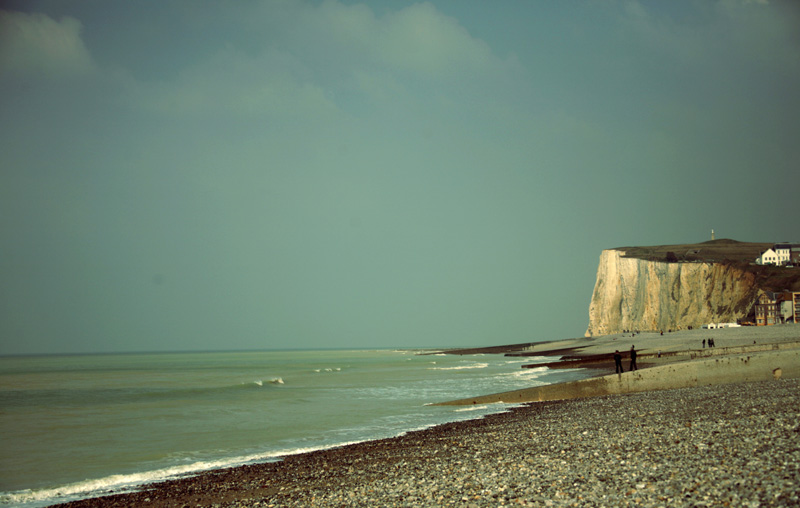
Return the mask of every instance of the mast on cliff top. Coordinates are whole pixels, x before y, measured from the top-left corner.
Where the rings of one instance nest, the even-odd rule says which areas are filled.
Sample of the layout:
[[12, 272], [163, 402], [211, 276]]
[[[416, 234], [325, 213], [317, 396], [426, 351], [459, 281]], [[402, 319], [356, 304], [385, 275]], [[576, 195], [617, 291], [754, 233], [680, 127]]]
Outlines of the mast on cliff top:
[[715, 240], [715, 234], [713, 228], [711, 231], [711, 239], [712, 241]]

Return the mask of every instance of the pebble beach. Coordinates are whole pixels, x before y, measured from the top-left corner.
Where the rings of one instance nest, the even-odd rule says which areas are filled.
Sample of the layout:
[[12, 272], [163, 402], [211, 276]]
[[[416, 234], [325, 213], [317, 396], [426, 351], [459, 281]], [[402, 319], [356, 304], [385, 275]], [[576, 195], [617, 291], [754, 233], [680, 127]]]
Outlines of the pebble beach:
[[447, 506], [664, 506], [798, 506], [800, 500], [800, 379], [784, 379], [760, 382], [697, 387], [632, 394], [527, 404], [477, 420], [448, 424], [394, 438], [288, 457], [280, 462], [238, 467], [155, 485], [141, 492], [78, 501], [64, 506], [74, 507], [150, 506], [267, 507], [389, 506], [408, 507]]

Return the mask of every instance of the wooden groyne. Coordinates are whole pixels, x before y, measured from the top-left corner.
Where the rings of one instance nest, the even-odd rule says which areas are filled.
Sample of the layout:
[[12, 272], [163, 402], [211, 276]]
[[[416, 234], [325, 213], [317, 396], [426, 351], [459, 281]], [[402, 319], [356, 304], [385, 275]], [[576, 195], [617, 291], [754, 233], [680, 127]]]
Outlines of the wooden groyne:
[[[769, 351], [774, 351], [800, 348], [800, 341], [760, 344], [691, 350], [637, 353], [637, 363], [648, 364], [649, 362], [674, 361], [741, 354]], [[583, 356], [577, 355], [563, 355], [560, 360], [551, 362], [530, 364], [524, 364], [520, 368], [534, 368], [547, 367], [553, 369], [592, 368], [614, 368], [613, 354], [596, 354]], [[629, 359], [629, 351], [621, 351], [622, 356], [625, 360]]]

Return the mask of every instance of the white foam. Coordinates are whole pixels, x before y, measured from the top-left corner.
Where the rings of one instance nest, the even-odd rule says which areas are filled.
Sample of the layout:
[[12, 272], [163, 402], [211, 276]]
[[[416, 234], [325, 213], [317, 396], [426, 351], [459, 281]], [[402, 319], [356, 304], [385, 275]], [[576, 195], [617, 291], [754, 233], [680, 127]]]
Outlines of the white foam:
[[487, 363], [476, 363], [474, 364], [461, 366], [447, 367], [433, 367], [428, 370], [441, 370], [445, 371], [454, 370], [477, 369], [480, 369], [488, 367], [490, 365]]
[[539, 367], [541, 368], [527, 369], [520, 369], [520, 370], [504, 374], [501, 375], [504, 376], [527, 382], [533, 381], [545, 375], [549, 372], [549, 369], [545, 367]]
[[512, 373], [515, 375], [524, 376], [532, 374], [536, 374], [538, 375], [546, 373], [551, 370], [547, 367], [538, 367], [534, 368], [529, 368], [521, 369]]
[[517, 357], [520, 359], [514, 360], [507, 360], [507, 363], [526, 363], [530, 364], [541, 363], [547, 363], [553, 361], [553, 358], [548, 357], [544, 356], [528, 356], [524, 357]]
[[[331, 448], [330, 444], [318, 446], [280, 450], [266, 453], [254, 454], [226, 459], [202, 461], [138, 473], [112, 475], [102, 478], [72, 483], [57, 487], [38, 490], [25, 490], [0, 493], [0, 506], [8, 506], [32, 508], [40, 507], [103, 495], [131, 492], [146, 484], [160, 482], [176, 478], [195, 475], [207, 471], [278, 459], [285, 456], [301, 454]], [[339, 443], [332, 447], [338, 447], [362, 442], [362, 440]]]
[[469, 407], [454, 410], [454, 412], [469, 412], [479, 410], [483, 410], [488, 409], [488, 406], [484, 405], [480, 405], [482, 406], [467, 406]]

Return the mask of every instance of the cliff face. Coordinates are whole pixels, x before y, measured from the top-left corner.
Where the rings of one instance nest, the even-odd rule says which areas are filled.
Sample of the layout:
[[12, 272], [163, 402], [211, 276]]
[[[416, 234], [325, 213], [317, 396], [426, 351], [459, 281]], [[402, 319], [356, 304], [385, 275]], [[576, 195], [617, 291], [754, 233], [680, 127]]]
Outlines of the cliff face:
[[623, 330], [653, 330], [684, 329], [690, 326], [698, 327], [705, 323], [732, 322], [747, 316], [755, 301], [759, 292], [754, 275], [734, 266], [715, 263], [670, 263], [623, 257], [626, 252], [619, 250], [605, 250], [601, 254], [596, 283], [590, 304], [587, 336], [617, 333]]

